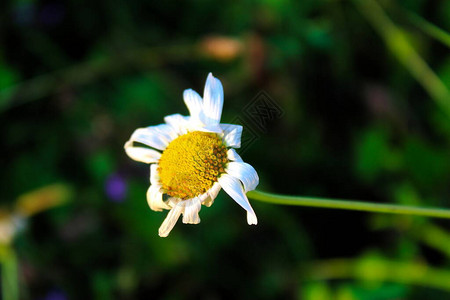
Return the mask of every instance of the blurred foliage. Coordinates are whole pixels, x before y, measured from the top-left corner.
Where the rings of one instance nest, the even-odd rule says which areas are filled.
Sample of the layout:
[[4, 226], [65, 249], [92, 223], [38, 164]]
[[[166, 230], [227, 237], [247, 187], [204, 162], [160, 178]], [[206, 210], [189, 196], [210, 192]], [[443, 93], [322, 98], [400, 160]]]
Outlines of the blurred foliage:
[[[149, 168], [126, 157], [122, 146], [135, 128], [162, 123], [164, 115], [175, 113], [188, 114], [181, 97], [185, 88], [201, 91], [207, 74], [212, 71], [224, 84], [225, 98], [222, 122], [246, 119], [244, 137], [254, 138], [241, 154], [260, 173], [260, 189], [280, 193], [341, 198], [413, 205], [450, 207], [450, 53], [449, 49], [450, 5], [448, 1], [395, 0], [315, 1], [191, 1], [187, 2], [52, 0], [8, 0], [0, 2], [0, 137], [2, 141], [0, 184], [1, 206], [0, 234], [12, 233], [0, 250], [4, 299], [55, 299], [224, 299], [228, 298], [261, 299], [449, 299], [450, 234], [448, 222], [418, 218], [294, 207], [277, 207], [253, 201], [260, 224], [247, 227], [243, 211], [222, 191], [212, 207], [201, 209], [202, 223], [194, 226], [178, 224], [168, 238], [158, 238], [157, 231], [166, 214], [150, 211], [145, 200]], [[262, 89], [285, 111], [283, 117], [272, 121], [262, 130], [245, 118], [245, 108]], [[17, 223], [19, 214], [27, 222]]]

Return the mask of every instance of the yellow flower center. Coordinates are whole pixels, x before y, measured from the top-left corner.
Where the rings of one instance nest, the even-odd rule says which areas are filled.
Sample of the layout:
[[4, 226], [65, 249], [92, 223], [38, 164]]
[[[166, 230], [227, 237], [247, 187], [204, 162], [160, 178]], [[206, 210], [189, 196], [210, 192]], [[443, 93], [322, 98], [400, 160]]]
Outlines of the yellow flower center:
[[217, 180], [220, 174], [224, 173], [225, 166], [228, 162], [227, 155], [227, 149], [222, 140], [216, 133], [211, 133], [198, 131], [194, 131], [181, 136], [173, 140], [163, 152], [159, 161], [158, 173], [160, 177], [160, 181], [165, 192], [170, 196], [182, 199], [190, 199], [196, 196], [203, 194], [212, 187]]

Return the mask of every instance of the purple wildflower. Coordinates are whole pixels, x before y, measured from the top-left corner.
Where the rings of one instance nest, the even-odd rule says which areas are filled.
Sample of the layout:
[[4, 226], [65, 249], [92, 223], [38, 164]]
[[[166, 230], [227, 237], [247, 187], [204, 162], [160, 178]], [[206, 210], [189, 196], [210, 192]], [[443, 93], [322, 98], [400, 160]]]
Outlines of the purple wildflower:
[[105, 192], [109, 199], [114, 202], [121, 202], [125, 199], [127, 192], [127, 184], [124, 178], [124, 177], [117, 173], [113, 173], [106, 179], [105, 186]]
[[42, 299], [45, 300], [67, 300], [65, 293], [59, 290], [51, 290], [51, 291], [47, 293], [47, 295]]

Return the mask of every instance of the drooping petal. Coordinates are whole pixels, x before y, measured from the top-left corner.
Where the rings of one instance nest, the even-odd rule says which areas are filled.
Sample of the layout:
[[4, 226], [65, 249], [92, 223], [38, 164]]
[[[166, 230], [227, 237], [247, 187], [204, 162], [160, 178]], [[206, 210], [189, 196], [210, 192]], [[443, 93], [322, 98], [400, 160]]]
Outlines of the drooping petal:
[[200, 121], [203, 113], [203, 101], [201, 97], [198, 93], [191, 89], [188, 89], [184, 91], [183, 95], [184, 101], [188, 109], [193, 120], [198, 121]]
[[184, 209], [183, 205], [177, 204], [171, 209], [159, 229], [159, 236], [162, 237], [167, 237], [175, 225]]
[[170, 209], [170, 205], [169, 207], [163, 200], [163, 194], [161, 191], [161, 187], [158, 185], [151, 185], [147, 191], [147, 201], [150, 208], [155, 211], [161, 211], [164, 209]]
[[124, 147], [126, 152], [129, 157], [136, 161], [147, 163], [154, 163], [158, 161], [161, 156], [161, 153], [155, 150], [142, 147], [135, 147], [133, 146], [131, 141], [127, 141], [129, 142], [126, 142]]
[[189, 200], [185, 200], [184, 203], [185, 208], [183, 214], [183, 220], [182, 218], [183, 223], [188, 224], [196, 224], [200, 223], [199, 212], [201, 208], [201, 201], [198, 197]]
[[244, 187], [244, 191], [247, 192], [255, 189], [259, 182], [259, 178], [257, 172], [252, 166], [247, 163], [243, 162], [229, 162], [226, 169], [226, 173], [234, 177], [239, 179], [242, 183]]
[[257, 224], [257, 220], [256, 215], [253, 210], [245, 194], [242, 186], [239, 180], [228, 174], [223, 174], [218, 180], [221, 186], [228, 195], [247, 211], [247, 220], [249, 225]]
[[150, 181], [151, 185], [158, 185], [160, 184], [159, 179], [159, 175], [157, 170], [158, 166], [158, 164], [153, 164], [151, 165], [150, 166]]
[[236, 151], [237, 150], [231, 149], [230, 148], [227, 152], [227, 158], [231, 161], [236, 161], [240, 162], [244, 161], [242, 159]]
[[178, 135], [182, 135], [187, 133], [189, 129], [189, 125], [190, 117], [179, 115], [181, 114], [173, 114], [168, 116], [167, 115], [164, 119], [164, 120], [167, 124], [171, 126]]
[[210, 207], [214, 202], [214, 201], [221, 189], [221, 187], [219, 183], [217, 182], [215, 182], [211, 188], [207, 191], [207, 195], [205, 199], [202, 204], [208, 207]]
[[241, 139], [243, 128], [241, 125], [227, 124], [220, 124], [220, 125], [224, 132], [224, 139], [225, 143], [228, 147], [239, 148], [240, 148], [241, 144]]
[[213, 200], [212, 198], [208, 196], [208, 197], [201, 203], [207, 207], [211, 207], [214, 202], [214, 198]]
[[257, 225], [257, 218], [255, 213], [253, 212], [247, 212], [247, 221], [249, 225]]
[[215, 125], [219, 124], [222, 112], [224, 96], [223, 95], [223, 88], [221, 82], [210, 73], [209, 74], [205, 86], [203, 100], [203, 110], [204, 120], [206, 123], [206, 125]]
[[164, 150], [167, 146], [173, 139], [177, 137], [176, 133], [172, 127], [166, 124], [160, 124], [160, 125], [143, 128], [139, 128], [135, 130], [130, 139], [130, 142], [138, 142], [149, 146], [156, 149]]
[[212, 187], [208, 192], [210, 198], [215, 199], [220, 191], [221, 189], [221, 187], [219, 183], [217, 182], [215, 182]]

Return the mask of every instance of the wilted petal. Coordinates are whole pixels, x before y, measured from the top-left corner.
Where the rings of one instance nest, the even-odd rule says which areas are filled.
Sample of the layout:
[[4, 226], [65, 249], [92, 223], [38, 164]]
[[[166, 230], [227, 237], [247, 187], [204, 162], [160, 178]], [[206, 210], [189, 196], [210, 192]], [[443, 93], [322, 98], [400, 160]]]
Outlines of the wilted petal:
[[257, 218], [255, 213], [253, 212], [247, 212], [247, 221], [249, 225], [257, 225]]
[[247, 216], [248, 224], [252, 225], [257, 223], [256, 215], [255, 214], [245, 194], [241, 184], [239, 180], [227, 174], [223, 174], [218, 180], [221, 186], [227, 194], [250, 214], [250, 218]]
[[236, 151], [237, 150], [231, 149], [230, 148], [227, 152], [227, 158], [231, 161], [236, 161], [240, 162], [244, 161], [242, 159]]
[[219, 183], [217, 182], [215, 182], [211, 188], [211, 189], [207, 191], [207, 196], [205, 200], [204, 200], [202, 204], [208, 207], [210, 207], [214, 202], [214, 201], [221, 189], [221, 187]]
[[247, 192], [255, 189], [259, 182], [259, 178], [255, 169], [250, 165], [246, 163], [242, 162], [229, 162], [226, 169], [226, 173], [234, 177], [239, 179], [242, 183], [244, 187], [244, 191]]
[[177, 204], [170, 211], [159, 229], [159, 236], [163, 237], [167, 237], [175, 225], [184, 209], [183, 205]]
[[201, 208], [201, 203], [200, 199], [196, 197], [196, 198], [191, 199], [189, 200], [185, 200], [184, 203], [185, 208], [183, 214], [183, 220], [182, 218], [183, 223], [188, 224], [196, 224], [200, 223], [199, 212]]
[[151, 185], [158, 185], [160, 184], [159, 179], [160, 181], [158, 170], [158, 164], [154, 164], [150, 165], [150, 181]]
[[161, 211], [164, 209], [170, 209], [171, 207], [166, 204], [163, 200], [163, 194], [161, 191], [161, 187], [158, 185], [151, 185], [148, 190], [147, 193], [147, 201], [150, 208], [155, 211]]

